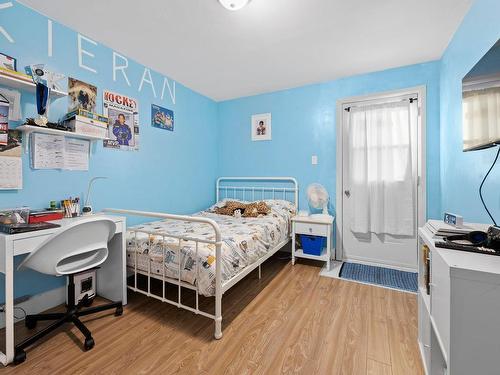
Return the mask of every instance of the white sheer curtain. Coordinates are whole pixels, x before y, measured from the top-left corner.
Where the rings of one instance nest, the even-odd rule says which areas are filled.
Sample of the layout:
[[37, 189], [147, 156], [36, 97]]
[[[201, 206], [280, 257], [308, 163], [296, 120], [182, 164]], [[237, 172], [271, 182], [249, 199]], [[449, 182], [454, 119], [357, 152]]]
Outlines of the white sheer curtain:
[[417, 121], [416, 103], [410, 104], [410, 100], [402, 100], [397, 102], [374, 105], [351, 107], [349, 117], [349, 188], [352, 213], [350, 226], [353, 232], [411, 236], [415, 234], [416, 214], [416, 191], [415, 187], [417, 151], [412, 146], [412, 139], [416, 137]]
[[500, 86], [470, 91], [463, 92], [463, 124], [464, 148], [469, 149], [485, 143], [496, 141], [500, 138]]

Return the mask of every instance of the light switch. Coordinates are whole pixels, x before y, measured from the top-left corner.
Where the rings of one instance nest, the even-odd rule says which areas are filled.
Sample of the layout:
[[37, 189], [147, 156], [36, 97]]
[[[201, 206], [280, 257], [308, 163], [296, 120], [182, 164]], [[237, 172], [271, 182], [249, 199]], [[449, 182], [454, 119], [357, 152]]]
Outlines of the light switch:
[[317, 155], [312, 155], [311, 160], [311, 164], [313, 165], [317, 165], [318, 163], [318, 159]]

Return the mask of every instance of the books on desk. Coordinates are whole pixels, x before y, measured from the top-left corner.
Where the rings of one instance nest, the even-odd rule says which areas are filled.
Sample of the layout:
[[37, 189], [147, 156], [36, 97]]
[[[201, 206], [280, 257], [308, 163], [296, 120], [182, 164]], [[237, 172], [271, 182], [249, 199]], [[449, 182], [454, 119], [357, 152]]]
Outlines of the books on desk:
[[480, 231], [487, 232], [489, 225], [487, 224], [474, 224], [466, 223], [461, 227], [459, 228], [445, 223], [441, 220], [428, 220], [427, 224], [429, 229], [434, 236], [443, 237], [454, 235], [465, 234], [469, 233], [473, 231]]

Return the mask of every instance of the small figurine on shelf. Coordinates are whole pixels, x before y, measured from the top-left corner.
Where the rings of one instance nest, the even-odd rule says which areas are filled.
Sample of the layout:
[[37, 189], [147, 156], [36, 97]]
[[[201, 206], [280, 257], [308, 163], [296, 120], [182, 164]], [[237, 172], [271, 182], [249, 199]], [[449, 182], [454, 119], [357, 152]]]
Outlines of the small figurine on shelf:
[[47, 105], [50, 93], [50, 90], [57, 90], [61, 91], [58, 81], [64, 78], [65, 76], [61, 74], [52, 72], [46, 69], [44, 64], [27, 65], [25, 68], [26, 73], [31, 76], [36, 86], [36, 95], [38, 118], [34, 119], [35, 124], [38, 126], [46, 127], [49, 122], [47, 116]]

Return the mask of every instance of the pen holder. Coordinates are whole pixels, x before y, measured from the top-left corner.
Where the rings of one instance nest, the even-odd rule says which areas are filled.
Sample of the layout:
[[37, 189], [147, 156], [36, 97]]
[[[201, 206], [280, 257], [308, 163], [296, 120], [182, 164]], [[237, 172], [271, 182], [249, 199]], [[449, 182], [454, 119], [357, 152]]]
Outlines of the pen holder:
[[78, 200], [73, 200], [69, 199], [71, 200], [65, 200], [61, 202], [61, 207], [63, 208], [64, 212], [64, 217], [67, 218], [72, 218], [80, 216], [80, 205]]

